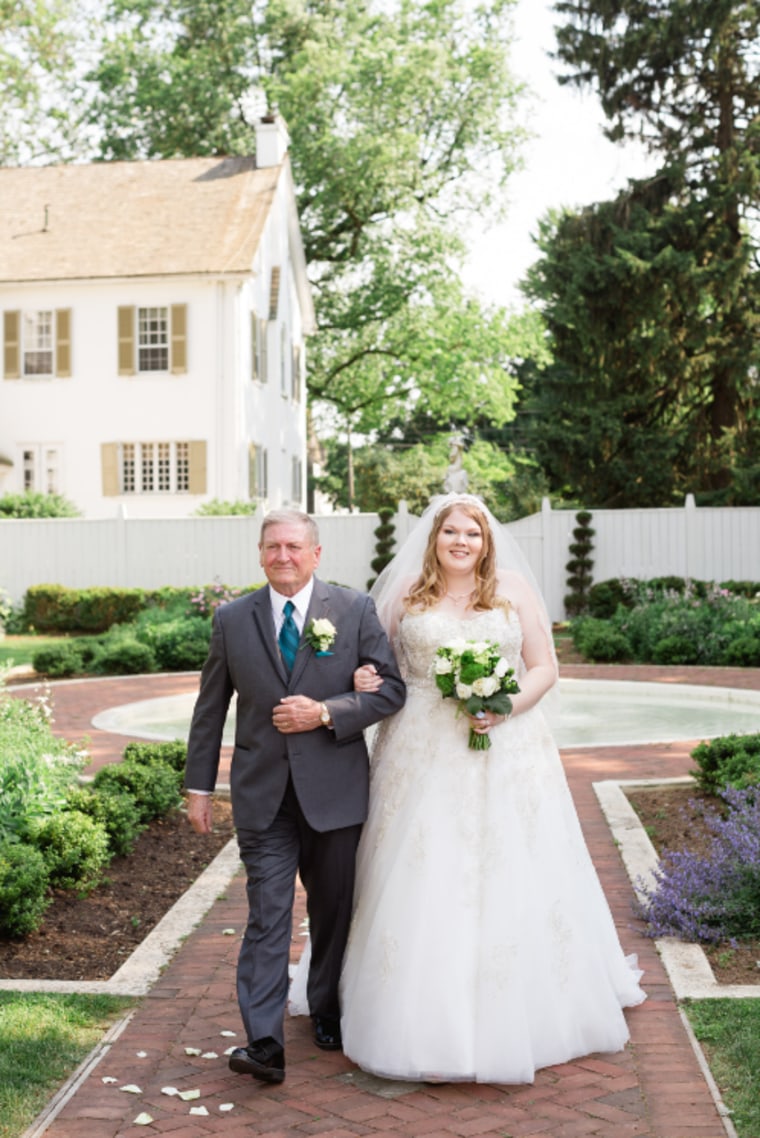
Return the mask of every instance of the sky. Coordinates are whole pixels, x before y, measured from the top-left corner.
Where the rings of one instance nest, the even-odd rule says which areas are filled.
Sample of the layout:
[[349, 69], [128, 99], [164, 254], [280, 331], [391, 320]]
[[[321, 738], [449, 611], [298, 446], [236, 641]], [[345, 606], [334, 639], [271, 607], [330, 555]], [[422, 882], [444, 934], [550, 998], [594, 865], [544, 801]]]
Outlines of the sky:
[[538, 259], [538, 249], [530, 238], [538, 232], [538, 221], [551, 207], [574, 207], [611, 198], [628, 180], [647, 171], [647, 157], [640, 147], [612, 145], [601, 132], [603, 119], [597, 98], [591, 91], [581, 93], [559, 85], [553, 75], [560, 68], [547, 54], [555, 48], [553, 26], [560, 20], [551, 10], [551, 0], [519, 0], [514, 11], [515, 39], [511, 62], [515, 75], [529, 86], [534, 95], [522, 112], [535, 136], [523, 149], [524, 169], [511, 177], [508, 189], [508, 213], [506, 221], [493, 228], [472, 232], [469, 242], [470, 254], [463, 279], [488, 302], [520, 309], [527, 303], [516, 287], [530, 265]]

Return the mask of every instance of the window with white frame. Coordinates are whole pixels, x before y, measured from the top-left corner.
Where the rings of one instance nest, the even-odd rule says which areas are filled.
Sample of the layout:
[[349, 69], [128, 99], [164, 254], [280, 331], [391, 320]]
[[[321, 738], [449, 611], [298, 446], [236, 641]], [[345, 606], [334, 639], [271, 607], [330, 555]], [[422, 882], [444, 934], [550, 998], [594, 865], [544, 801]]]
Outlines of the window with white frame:
[[282, 323], [280, 333], [280, 367], [281, 393], [283, 397], [287, 397], [291, 394], [289, 390], [288, 378], [287, 341], [287, 331], [285, 325]]
[[260, 318], [253, 312], [251, 312], [251, 376], [253, 380], [266, 383], [268, 379], [267, 370], [267, 345], [268, 323], [266, 319]]
[[23, 491], [28, 492], [38, 492], [50, 494], [57, 494], [61, 492], [61, 480], [60, 476], [61, 458], [61, 448], [55, 445], [40, 444], [22, 448], [22, 469]]
[[169, 367], [169, 339], [170, 333], [168, 307], [146, 307], [138, 309], [138, 368], [139, 372], [152, 371], [166, 371]]
[[301, 346], [293, 344], [292, 349], [292, 359], [291, 363], [292, 375], [292, 388], [294, 401], [300, 403], [301, 399], [302, 361]]
[[54, 314], [52, 310], [41, 310], [39, 311], [24, 311], [23, 316], [23, 375], [28, 376], [51, 376], [54, 371]]
[[251, 443], [249, 447], [249, 498], [254, 499], [265, 499], [268, 495], [268, 456], [266, 447]]
[[302, 488], [303, 470], [302, 460], [297, 456], [292, 456], [291, 463], [291, 501], [297, 505], [301, 503]]
[[160, 442], [121, 443], [119, 447], [120, 492], [125, 494], [138, 493], [175, 493], [188, 491], [190, 480], [190, 444], [186, 442]]

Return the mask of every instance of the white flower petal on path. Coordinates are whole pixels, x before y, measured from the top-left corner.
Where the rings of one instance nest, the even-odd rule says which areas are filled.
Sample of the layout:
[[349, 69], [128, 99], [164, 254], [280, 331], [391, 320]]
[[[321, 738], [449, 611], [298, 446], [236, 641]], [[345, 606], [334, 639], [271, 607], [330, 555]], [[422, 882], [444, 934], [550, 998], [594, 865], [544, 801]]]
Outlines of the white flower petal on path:
[[139, 1051], [137, 1052], [136, 1053], [136, 1057], [141, 1058], [145, 1058], [149, 1054], [145, 1051]]
[[230, 936], [235, 935], [235, 928], [225, 928], [222, 932], [222, 936]]
[[224, 1055], [227, 1056], [231, 1055], [237, 1048], [235, 1046], [231, 1046], [225, 1050]]
[[141, 1094], [142, 1092], [140, 1087], [134, 1084], [129, 1084], [119, 1087], [120, 1091], [137, 1094]]
[[189, 1101], [197, 1099], [200, 1097], [200, 1090], [194, 1089], [183, 1092], [180, 1092], [179, 1097], [184, 1101]]
[[103, 1076], [101, 1081], [105, 1084], [113, 1084], [118, 1081], [115, 1077], [107, 1076]]
[[222, 1030], [219, 1034], [223, 1037], [229, 1037], [233, 1038], [237, 1036], [237, 1032], [229, 1030]]
[[153, 1121], [153, 1117], [149, 1114], [145, 1112], [141, 1112], [133, 1121], [133, 1124], [138, 1125], [150, 1125]]
[[201, 1049], [192, 1047], [185, 1047], [184, 1051], [186, 1055], [191, 1056], [201, 1056]]
[[208, 1116], [208, 1109], [203, 1105], [199, 1106], [190, 1108], [189, 1114], [193, 1115]]
[[201, 1058], [208, 1059], [214, 1059], [218, 1058], [218, 1054], [214, 1051], [204, 1052], [201, 1056]]
[[226, 1112], [231, 1111], [234, 1107], [234, 1103], [224, 1103], [219, 1105], [219, 1112]]
[[171, 1086], [166, 1086], [161, 1089], [161, 1093], [168, 1096], [175, 1096], [180, 1094], [178, 1088]]

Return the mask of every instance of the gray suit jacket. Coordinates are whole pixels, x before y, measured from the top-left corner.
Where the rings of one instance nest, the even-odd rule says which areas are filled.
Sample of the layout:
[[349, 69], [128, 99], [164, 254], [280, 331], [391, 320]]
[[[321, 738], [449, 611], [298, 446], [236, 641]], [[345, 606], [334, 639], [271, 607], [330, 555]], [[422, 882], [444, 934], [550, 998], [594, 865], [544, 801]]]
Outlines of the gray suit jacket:
[[[369, 771], [363, 729], [401, 708], [405, 699], [405, 686], [371, 598], [349, 589], [328, 585], [316, 578], [304, 629], [312, 619], [328, 618], [338, 630], [329, 656], [318, 656], [302, 638], [292, 673], [288, 678], [276, 641], [269, 590], [265, 587], [216, 609], [209, 652], [203, 671], [189, 735], [185, 785], [190, 789], [212, 791], [216, 783], [224, 722], [233, 692], [237, 692], [236, 731], [231, 770], [231, 797], [236, 827], [261, 832], [271, 824], [282, 800], [289, 772], [302, 810], [311, 827], [321, 832], [363, 822], [367, 815]], [[282, 735], [272, 724], [272, 709], [287, 694], [302, 694], [328, 704], [335, 730], [321, 726], [309, 732]], [[360, 693], [353, 690], [353, 671], [363, 663], [373, 663], [385, 681], [377, 693]]]

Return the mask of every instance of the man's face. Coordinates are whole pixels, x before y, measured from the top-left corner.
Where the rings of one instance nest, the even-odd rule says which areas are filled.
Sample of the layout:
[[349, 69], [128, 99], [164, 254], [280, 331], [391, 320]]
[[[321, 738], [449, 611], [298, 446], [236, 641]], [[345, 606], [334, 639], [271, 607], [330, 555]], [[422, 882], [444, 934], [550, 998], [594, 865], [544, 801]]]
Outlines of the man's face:
[[307, 528], [299, 524], [272, 524], [266, 528], [260, 546], [260, 563], [271, 586], [282, 595], [292, 596], [299, 592], [308, 583], [319, 564], [321, 547], [312, 545]]

